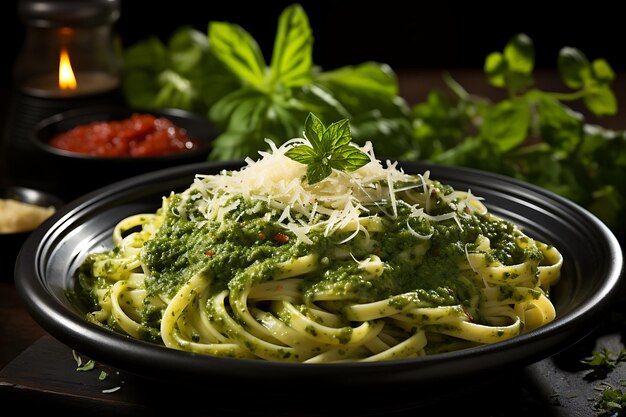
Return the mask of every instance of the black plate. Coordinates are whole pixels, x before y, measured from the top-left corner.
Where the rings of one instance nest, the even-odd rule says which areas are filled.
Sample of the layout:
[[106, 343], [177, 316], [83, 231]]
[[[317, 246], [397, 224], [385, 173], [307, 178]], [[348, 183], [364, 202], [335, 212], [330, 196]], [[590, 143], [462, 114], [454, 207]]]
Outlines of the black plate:
[[392, 389], [409, 388], [413, 400], [442, 385], [449, 389], [456, 385], [475, 384], [487, 377], [549, 357], [589, 334], [613, 305], [623, 264], [622, 252], [617, 239], [603, 223], [579, 206], [552, 193], [510, 178], [474, 170], [415, 163], [400, 163], [408, 173], [421, 173], [428, 169], [432, 178], [483, 197], [490, 212], [519, 224], [531, 236], [556, 246], [564, 257], [562, 278], [551, 294], [557, 311], [556, 320], [541, 328], [509, 340], [468, 350], [411, 359], [374, 363], [345, 363], [311, 365], [217, 358], [169, 349], [135, 340], [90, 324], [74, 309], [64, 292], [74, 286], [73, 273], [88, 252], [111, 246], [111, 233], [115, 224], [126, 216], [141, 212], [154, 212], [161, 204], [161, 197], [172, 191], [181, 191], [190, 185], [196, 173], [213, 174], [223, 169], [238, 169], [241, 163], [199, 163], [146, 174], [110, 185], [78, 199], [54, 216], [55, 221], [30, 236], [19, 255], [16, 268], [17, 288], [33, 317], [52, 335], [72, 348], [101, 362], [133, 373], [164, 381], [182, 381], [223, 387], [227, 391], [231, 385], [253, 387], [256, 392], [275, 390], [278, 384], [282, 393], [310, 389], [329, 391], [336, 388], [346, 391], [357, 389], [362, 393], [384, 387]]

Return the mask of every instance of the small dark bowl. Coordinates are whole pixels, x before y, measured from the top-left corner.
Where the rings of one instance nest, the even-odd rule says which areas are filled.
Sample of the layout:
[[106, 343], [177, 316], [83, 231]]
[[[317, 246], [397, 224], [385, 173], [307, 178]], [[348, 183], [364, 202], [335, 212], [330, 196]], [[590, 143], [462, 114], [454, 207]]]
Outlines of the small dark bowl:
[[[33, 230], [8, 233], [0, 233], [0, 247], [2, 247], [2, 255], [0, 263], [0, 281], [11, 281], [13, 278], [13, 272], [17, 256], [24, 243]], [[54, 207], [57, 211], [65, 202], [57, 196], [44, 191], [27, 187], [17, 186], [7, 186], [5, 187], [0, 187], [0, 199], [9, 199], [45, 207]]]
[[[165, 168], [206, 161], [210, 152], [213, 139], [218, 135], [218, 130], [207, 118], [198, 114], [178, 109], [146, 109], [121, 106], [99, 106], [82, 109], [76, 109], [60, 113], [44, 119], [35, 126], [30, 137], [39, 156], [43, 158], [43, 163], [55, 169], [45, 173], [53, 176], [48, 182], [53, 183], [57, 186], [59, 194], [69, 199], [73, 199], [102, 186], [137, 175]], [[127, 156], [113, 157], [97, 156], [64, 150], [52, 146], [48, 143], [54, 135], [68, 131], [75, 127], [95, 122], [121, 121], [130, 117], [135, 113], [146, 114], [167, 118], [178, 127], [185, 129], [188, 135], [200, 143], [195, 149], [158, 156], [135, 157]]]

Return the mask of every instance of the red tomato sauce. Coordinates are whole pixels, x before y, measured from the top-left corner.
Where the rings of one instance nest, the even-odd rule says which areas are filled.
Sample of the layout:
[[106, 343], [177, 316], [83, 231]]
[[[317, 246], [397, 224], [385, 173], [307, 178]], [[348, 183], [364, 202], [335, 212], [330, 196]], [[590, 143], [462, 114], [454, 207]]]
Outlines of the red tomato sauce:
[[99, 121], [75, 127], [69, 131], [57, 134], [50, 139], [49, 145], [59, 149], [96, 156], [111, 157], [138, 157], [159, 156], [193, 150], [198, 147], [198, 141], [188, 135], [185, 129], [177, 126], [169, 119], [148, 114], [135, 113], [127, 119], [112, 121]]

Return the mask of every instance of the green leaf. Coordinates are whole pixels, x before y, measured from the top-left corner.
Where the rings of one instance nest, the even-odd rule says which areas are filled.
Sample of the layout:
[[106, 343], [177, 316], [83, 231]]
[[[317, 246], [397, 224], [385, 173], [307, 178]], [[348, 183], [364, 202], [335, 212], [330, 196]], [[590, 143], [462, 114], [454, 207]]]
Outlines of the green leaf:
[[399, 88], [396, 75], [389, 65], [372, 62], [368, 62], [355, 66], [346, 66], [333, 70], [327, 71], [317, 75], [316, 81], [324, 85], [329, 86], [331, 90], [338, 88], [360, 95], [375, 96], [380, 97], [381, 101], [390, 99], [398, 94]]
[[510, 165], [502, 158], [502, 154], [497, 147], [491, 146], [482, 138], [478, 137], [468, 136], [464, 141], [457, 146], [448, 149], [431, 160], [437, 163], [447, 165], [454, 165], [472, 167], [490, 171], [508, 174], [507, 167]]
[[526, 100], [504, 100], [494, 106], [490, 107], [485, 111], [484, 120], [480, 130], [480, 136], [491, 143], [495, 145], [502, 151], [507, 151], [521, 144], [527, 138], [530, 121], [530, 111]]
[[535, 53], [533, 42], [526, 34], [520, 33], [511, 38], [504, 48], [504, 56], [507, 66], [510, 71], [526, 75], [530, 75], [534, 69]]
[[285, 154], [287, 156], [295, 161], [299, 162], [303, 164], [311, 164], [315, 162], [315, 158], [317, 154], [315, 152], [311, 147], [304, 145], [299, 145], [289, 149]]
[[323, 159], [318, 162], [311, 164], [307, 166], [306, 178], [308, 183], [312, 185], [320, 181], [329, 176], [332, 172], [332, 167], [327, 159]]
[[126, 49], [124, 56], [123, 91], [126, 99], [132, 106], [147, 108], [169, 107], [190, 110], [204, 115], [212, 104], [241, 84], [231, 71], [211, 53], [207, 35], [188, 26], [184, 26], [174, 31], [166, 46], [161, 41], [154, 37], [139, 42]]
[[203, 33], [189, 27], [184, 27], [175, 31], [170, 38], [168, 46], [170, 53], [170, 61], [172, 66], [175, 71], [185, 74], [193, 72], [198, 66], [202, 64], [203, 57], [208, 54], [209, 44], [207, 36]]
[[[348, 118], [350, 114], [338, 99], [335, 91], [331, 92], [317, 84], [312, 83], [301, 87], [292, 89], [292, 96], [288, 99], [292, 114], [298, 118], [298, 126], [302, 127], [302, 120], [306, 119], [310, 111], [328, 120], [337, 120], [343, 118]], [[298, 134], [302, 133], [298, 128]]]
[[558, 57], [558, 68], [562, 79], [565, 85], [573, 89], [579, 89], [583, 87], [589, 77], [589, 63], [586, 57], [582, 52], [575, 48], [569, 47], [565, 47], [560, 50]]
[[462, 143], [466, 135], [466, 127], [471, 127], [470, 118], [463, 107], [452, 103], [450, 99], [439, 90], [433, 89], [428, 95], [426, 101], [417, 104], [412, 108], [413, 118], [413, 136], [421, 153], [421, 158], [428, 157], [435, 157], [439, 154]]
[[249, 132], [258, 136], [260, 141], [266, 138], [261, 133], [264, 123], [267, 118], [269, 103], [265, 97], [260, 96], [249, 100], [242, 101], [234, 110], [230, 116], [228, 122], [227, 130]]
[[609, 64], [603, 59], [596, 59], [590, 65], [585, 55], [577, 49], [569, 47], [565, 47], [560, 51], [559, 58], [559, 69], [562, 79], [569, 88], [584, 89], [584, 102], [588, 109], [596, 115], [600, 116], [605, 115], [614, 115], [617, 111], [617, 101], [615, 96], [609, 85], [615, 78], [615, 73]]
[[312, 52], [313, 38], [306, 13], [298, 3], [288, 7], [281, 13], [271, 61], [271, 83], [280, 82], [288, 87], [301, 86], [310, 82], [312, 66]]
[[[323, 108], [310, 106], [310, 110], [327, 120], [337, 120], [343, 118], [350, 118], [353, 129], [356, 125], [354, 121], [372, 117], [389, 120], [393, 119], [410, 121], [410, 108], [405, 100], [397, 95], [398, 87], [397, 78], [389, 66], [372, 62], [368, 62], [357, 66], [344, 67], [321, 74], [315, 78], [312, 91], [323, 90], [323, 96], [331, 98], [325, 101], [333, 105]], [[367, 139], [383, 142], [391, 136], [387, 130], [382, 130]], [[409, 140], [402, 148], [396, 151], [405, 151], [410, 147]], [[380, 123], [378, 127], [384, 127], [384, 123]], [[361, 137], [356, 139], [366, 139]]]
[[124, 61], [124, 69], [122, 81], [122, 88], [125, 98], [131, 106], [139, 108], [152, 108], [159, 107], [154, 103], [160, 89], [160, 87], [157, 79], [159, 74], [167, 68], [168, 63], [167, 50], [164, 44], [157, 38], [153, 36], [143, 41], [138, 42], [125, 50], [123, 55]]
[[410, 117], [402, 115], [397, 116], [391, 115], [382, 115], [378, 110], [372, 110], [353, 117], [351, 120], [351, 130], [353, 142], [363, 146], [368, 141], [372, 142], [377, 154], [388, 158], [417, 159], [418, 152], [422, 152], [422, 147], [415, 144], [412, 132], [412, 126]]
[[612, 90], [606, 85], [597, 85], [589, 88], [585, 96], [584, 100], [586, 107], [596, 115], [598, 116], [609, 115], [613, 115], [617, 113], [617, 100]]
[[243, 81], [260, 90], [264, 89], [266, 64], [258, 44], [250, 34], [238, 25], [225, 22], [220, 22], [215, 21], [210, 22], [208, 31], [209, 40], [213, 54], [225, 64]]
[[283, 101], [274, 101], [269, 104], [263, 127], [265, 137], [273, 139], [275, 142], [280, 144], [289, 139], [302, 136], [302, 121], [308, 113], [298, 108], [296, 100]]
[[257, 90], [248, 87], [237, 90], [227, 95], [213, 105], [209, 113], [209, 118], [220, 127], [225, 129], [232, 125], [233, 129], [241, 131], [253, 131], [260, 123], [258, 119], [258, 110], [254, 111], [255, 108], [263, 108], [267, 106], [267, 97]]
[[327, 127], [324, 133], [324, 136], [329, 138], [328, 141], [331, 145], [330, 151], [333, 152], [342, 147], [350, 143], [351, 139], [351, 133], [349, 123], [347, 119], [346, 119], [333, 123]]
[[507, 64], [502, 53], [498, 52], [492, 52], [486, 57], [484, 66], [484, 70], [486, 74], [488, 82], [492, 85], [496, 87], [505, 87], [506, 83], [505, 80], [505, 76], [507, 69]]
[[[326, 97], [333, 97], [329, 102], [337, 104], [332, 107], [327, 105], [323, 108], [317, 106], [315, 112], [327, 120], [336, 120], [342, 118], [349, 118], [353, 141], [363, 146], [366, 141], [371, 141], [377, 150], [388, 157], [399, 156], [418, 151], [412, 140], [411, 109], [403, 98], [396, 95], [399, 89], [396, 75], [388, 65], [372, 62], [367, 62], [356, 66], [347, 66], [320, 74], [316, 78], [311, 91], [322, 88]], [[328, 112], [336, 108], [337, 112]]]
[[317, 154], [322, 154], [328, 151], [330, 149], [326, 149], [322, 143], [322, 139], [325, 131], [325, 127], [319, 118], [310, 112], [305, 121], [305, 125], [304, 132], [306, 139], [308, 139], [311, 145]]
[[88, 360], [85, 364], [76, 368], [76, 371], [88, 371], [93, 370], [95, 366], [95, 362], [92, 360]]
[[604, 81], [602, 82], [610, 83], [615, 80], [615, 74], [612, 68], [605, 59], [597, 59], [592, 62], [591, 66], [593, 78], [599, 81]]
[[608, 350], [605, 346], [599, 349], [600, 350], [593, 351], [591, 356], [580, 361], [592, 369], [592, 375], [588, 374], [585, 379], [604, 379], [609, 373], [615, 369], [619, 362], [625, 360], [624, 353], [626, 350], [622, 349], [621, 352], [616, 352]]
[[512, 96], [533, 84], [532, 73], [534, 66], [534, 47], [532, 41], [527, 35], [520, 33], [509, 40], [504, 49], [503, 53], [498, 52], [494, 52], [488, 55], [485, 60], [484, 67], [488, 82], [492, 85], [498, 87], [507, 88]]
[[624, 409], [626, 409], [626, 391], [622, 391], [614, 388], [609, 385], [605, 385], [602, 390], [601, 398], [597, 400], [594, 406], [598, 416], [618, 416], [622, 414]]
[[534, 143], [511, 150], [503, 155], [504, 164], [499, 172], [521, 179], [547, 189], [570, 199], [580, 201], [581, 193], [585, 191], [579, 184], [576, 173], [579, 168], [578, 161], [562, 157], [559, 152], [550, 147], [547, 143]]
[[157, 81], [160, 87], [154, 103], [156, 107], [172, 107], [192, 111], [194, 103], [197, 93], [190, 80], [184, 77], [180, 74], [172, 70], [165, 70], [159, 74]]
[[366, 154], [356, 147], [349, 145], [345, 145], [346, 149], [342, 149], [342, 152], [334, 156], [330, 159], [330, 163], [333, 168], [340, 170], [353, 171], [361, 167], [370, 162], [370, 158]]
[[524, 73], [510, 71], [506, 73], [506, 84], [512, 92], [517, 93], [523, 90], [532, 85], [533, 81], [532, 76]]
[[[593, 199], [591, 203], [586, 208], [593, 213], [611, 228], [617, 231], [620, 224], [623, 224], [623, 220], [619, 217], [626, 204], [626, 199], [623, 193], [619, 191], [615, 185], [608, 184], [595, 191], [592, 193]], [[615, 184], [618, 183], [616, 179]]]
[[562, 150], [567, 154], [572, 153], [583, 138], [583, 130], [584, 120], [581, 114], [574, 111], [557, 100], [548, 96], [544, 96], [537, 104], [539, 119], [540, 134], [543, 139], [555, 149]]
[[251, 132], [240, 130], [232, 130], [232, 129], [222, 133], [213, 140], [211, 152], [208, 159], [214, 161], [220, 161], [243, 160], [244, 158], [254, 154], [259, 150], [265, 148], [266, 144], [258, 135], [255, 130]]
[[123, 78], [122, 87], [126, 100], [130, 106], [137, 108], [146, 108], [146, 109], [158, 107], [155, 103], [158, 92], [160, 87], [156, 78], [152, 73], [142, 70], [137, 70], [133, 71], [129, 71]]
[[355, 170], [369, 162], [369, 156], [356, 146], [351, 145], [350, 127], [347, 119], [339, 120], [326, 128], [319, 118], [310, 112], [305, 121], [305, 136], [311, 146], [307, 149], [301, 149], [304, 145], [300, 145], [287, 151], [286, 155], [292, 159], [308, 165], [305, 177], [309, 184], [314, 184], [322, 180], [331, 174], [333, 169], [351, 171]]

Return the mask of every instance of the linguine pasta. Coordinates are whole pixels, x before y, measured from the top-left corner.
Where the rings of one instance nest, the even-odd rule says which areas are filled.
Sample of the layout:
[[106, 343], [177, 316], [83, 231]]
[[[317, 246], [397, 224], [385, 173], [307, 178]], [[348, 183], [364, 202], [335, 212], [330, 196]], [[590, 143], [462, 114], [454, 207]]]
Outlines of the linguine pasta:
[[121, 220], [113, 230], [113, 249], [89, 255], [80, 267], [78, 293], [88, 309], [87, 319], [116, 331], [174, 349], [226, 357], [313, 363], [348, 361], [379, 361], [422, 356], [499, 342], [543, 326], [555, 319], [556, 311], [549, 297], [551, 287], [559, 280], [562, 258], [556, 248], [527, 236], [517, 226], [490, 213], [480, 197], [430, 179], [430, 172], [407, 174], [394, 163], [377, 161], [369, 142], [362, 148], [371, 161], [353, 172], [336, 171], [313, 186], [302, 180], [307, 167], [286, 157], [284, 152], [307, 139], [294, 139], [278, 147], [268, 141], [271, 148], [256, 160], [247, 160], [243, 169], [211, 175], [198, 175], [185, 191], [164, 196], [161, 207], [154, 213], [140, 213]]

